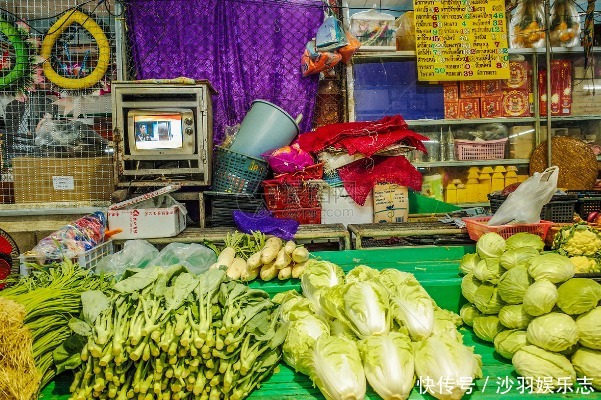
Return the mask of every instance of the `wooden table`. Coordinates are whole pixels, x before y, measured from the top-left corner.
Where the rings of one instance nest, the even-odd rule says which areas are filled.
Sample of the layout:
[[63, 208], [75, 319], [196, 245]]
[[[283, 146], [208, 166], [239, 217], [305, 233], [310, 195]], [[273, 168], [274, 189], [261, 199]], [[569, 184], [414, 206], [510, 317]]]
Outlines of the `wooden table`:
[[[296, 242], [302, 244], [337, 242], [340, 250], [351, 249], [350, 234], [343, 224], [318, 224], [300, 225], [295, 237]], [[175, 237], [145, 239], [149, 242], [156, 245], [164, 245], [175, 242], [186, 243], [202, 243], [206, 241], [213, 243], [223, 243], [228, 233], [234, 232], [237, 228], [231, 227], [199, 228], [189, 227]], [[115, 240], [115, 245], [119, 246], [126, 240]]]
[[349, 224], [348, 229], [354, 237], [354, 249], [363, 249], [363, 241], [368, 238], [379, 239], [400, 237], [417, 236], [448, 235], [458, 235], [468, 233], [465, 229], [459, 228], [453, 225], [435, 221], [431, 221], [415, 222], [376, 224]]

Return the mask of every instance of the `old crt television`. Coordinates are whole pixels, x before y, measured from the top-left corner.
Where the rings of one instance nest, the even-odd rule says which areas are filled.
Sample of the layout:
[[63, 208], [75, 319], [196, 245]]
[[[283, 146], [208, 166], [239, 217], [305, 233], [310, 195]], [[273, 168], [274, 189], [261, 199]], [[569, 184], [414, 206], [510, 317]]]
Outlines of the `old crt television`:
[[194, 114], [192, 109], [167, 108], [163, 109], [131, 109], [127, 110], [128, 153], [133, 156], [189, 155], [196, 153], [196, 138]]

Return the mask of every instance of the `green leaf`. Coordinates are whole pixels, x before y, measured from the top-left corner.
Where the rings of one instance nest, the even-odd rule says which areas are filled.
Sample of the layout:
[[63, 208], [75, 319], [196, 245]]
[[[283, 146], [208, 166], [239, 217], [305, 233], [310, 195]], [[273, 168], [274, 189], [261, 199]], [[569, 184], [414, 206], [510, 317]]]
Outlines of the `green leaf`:
[[62, 344], [53, 351], [53, 357], [54, 363], [57, 369], [57, 374], [59, 374], [66, 370], [72, 370], [77, 368], [81, 363], [81, 352], [87, 343], [87, 339], [85, 337], [75, 334], [66, 339]]
[[82, 336], [87, 337], [92, 335], [92, 328], [90, 324], [89, 324], [85, 321], [72, 317], [68, 324], [68, 325], [70, 329], [78, 335]]
[[105, 310], [109, 308], [111, 304], [110, 300], [102, 291], [98, 290], [92, 290], [81, 293], [82, 307], [82, 313], [85, 321], [93, 325], [100, 314]]
[[133, 275], [116, 283], [114, 289], [122, 293], [131, 293], [139, 291], [145, 288], [149, 285], [156, 281], [159, 276], [161, 272], [161, 267], [153, 267], [141, 270]]

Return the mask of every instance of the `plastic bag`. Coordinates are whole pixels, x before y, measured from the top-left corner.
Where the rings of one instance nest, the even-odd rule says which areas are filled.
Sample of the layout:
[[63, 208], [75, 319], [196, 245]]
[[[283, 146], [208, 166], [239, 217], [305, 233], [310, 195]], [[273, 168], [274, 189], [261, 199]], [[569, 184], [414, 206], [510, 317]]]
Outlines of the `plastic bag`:
[[403, 15], [396, 19], [395, 23], [397, 27], [396, 32], [396, 49], [400, 51], [416, 51], [416, 36], [415, 32], [414, 11], [407, 11]]
[[580, 20], [578, 12], [572, 0], [555, 0], [551, 9], [550, 38], [551, 46], [562, 47], [572, 47], [580, 45]]
[[301, 149], [297, 143], [295, 143], [289, 146], [285, 146], [275, 150], [262, 154], [263, 158], [267, 161], [272, 170], [277, 174], [287, 173], [291, 173], [303, 170], [304, 168], [314, 164], [313, 157], [307, 152]]
[[315, 41], [313, 40], [307, 43], [305, 50], [301, 59], [301, 68], [303, 77], [331, 69], [341, 61], [342, 57], [338, 52], [320, 52], [315, 49]]
[[170, 266], [175, 264], [185, 266], [192, 274], [201, 274], [209, 269], [210, 265], [214, 264], [217, 260], [217, 256], [213, 250], [203, 245], [196, 243], [184, 244], [186, 243], [170, 243], [162, 249], [156, 258], [152, 260], [149, 264], [159, 266]]
[[557, 189], [559, 170], [558, 166], [552, 166], [541, 173], [536, 172], [530, 177], [519, 185], [515, 191], [510, 194], [490, 220], [487, 225], [495, 226], [509, 224], [532, 224], [540, 222], [540, 214], [544, 205], [548, 203]]
[[318, 29], [316, 36], [316, 48], [321, 51], [331, 51], [347, 45], [348, 41], [347, 37], [344, 32], [339, 21], [334, 16], [330, 15], [325, 17], [324, 21]]
[[509, 33], [511, 40], [509, 45], [513, 48], [534, 48], [543, 47], [545, 43], [544, 14], [544, 9], [542, 0], [523, 0], [515, 9], [510, 21], [509, 28]]
[[126, 269], [133, 268], [144, 268], [148, 266], [150, 262], [158, 257], [159, 251], [151, 244], [145, 240], [129, 240], [125, 242], [122, 250], [101, 259], [96, 266], [96, 273], [102, 273], [113, 274], [118, 278], [123, 274]]
[[349, 31], [345, 30], [345, 34], [348, 40], [348, 44], [336, 50], [341, 56], [341, 60], [344, 64], [348, 63], [354, 54], [361, 46], [361, 42]]

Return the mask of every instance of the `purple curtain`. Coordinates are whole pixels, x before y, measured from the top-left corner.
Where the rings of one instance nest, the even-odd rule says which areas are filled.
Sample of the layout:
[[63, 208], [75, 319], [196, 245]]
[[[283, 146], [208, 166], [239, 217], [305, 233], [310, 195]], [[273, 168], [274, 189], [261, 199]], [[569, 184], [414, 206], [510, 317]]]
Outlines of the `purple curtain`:
[[301, 132], [310, 131], [317, 88], [317, 76], [303, 77], [300, 70], [300, 59], [307, 41], [314, 37], [323, 17], [322, 3], [317, 0], [130, 0], [126, 1], [128, 35], [137, 79], [166, 79], [184, 76], [196, 79], [208, 79], [219, 94], [213, 97], [213, 110], [214, 138], [218, 144], [223, 138], [224, 128], [241, 122], [254, 99], [264, 99], [281, 107], [294, 117], [302, 113], [304, 117], [300, 125]]

